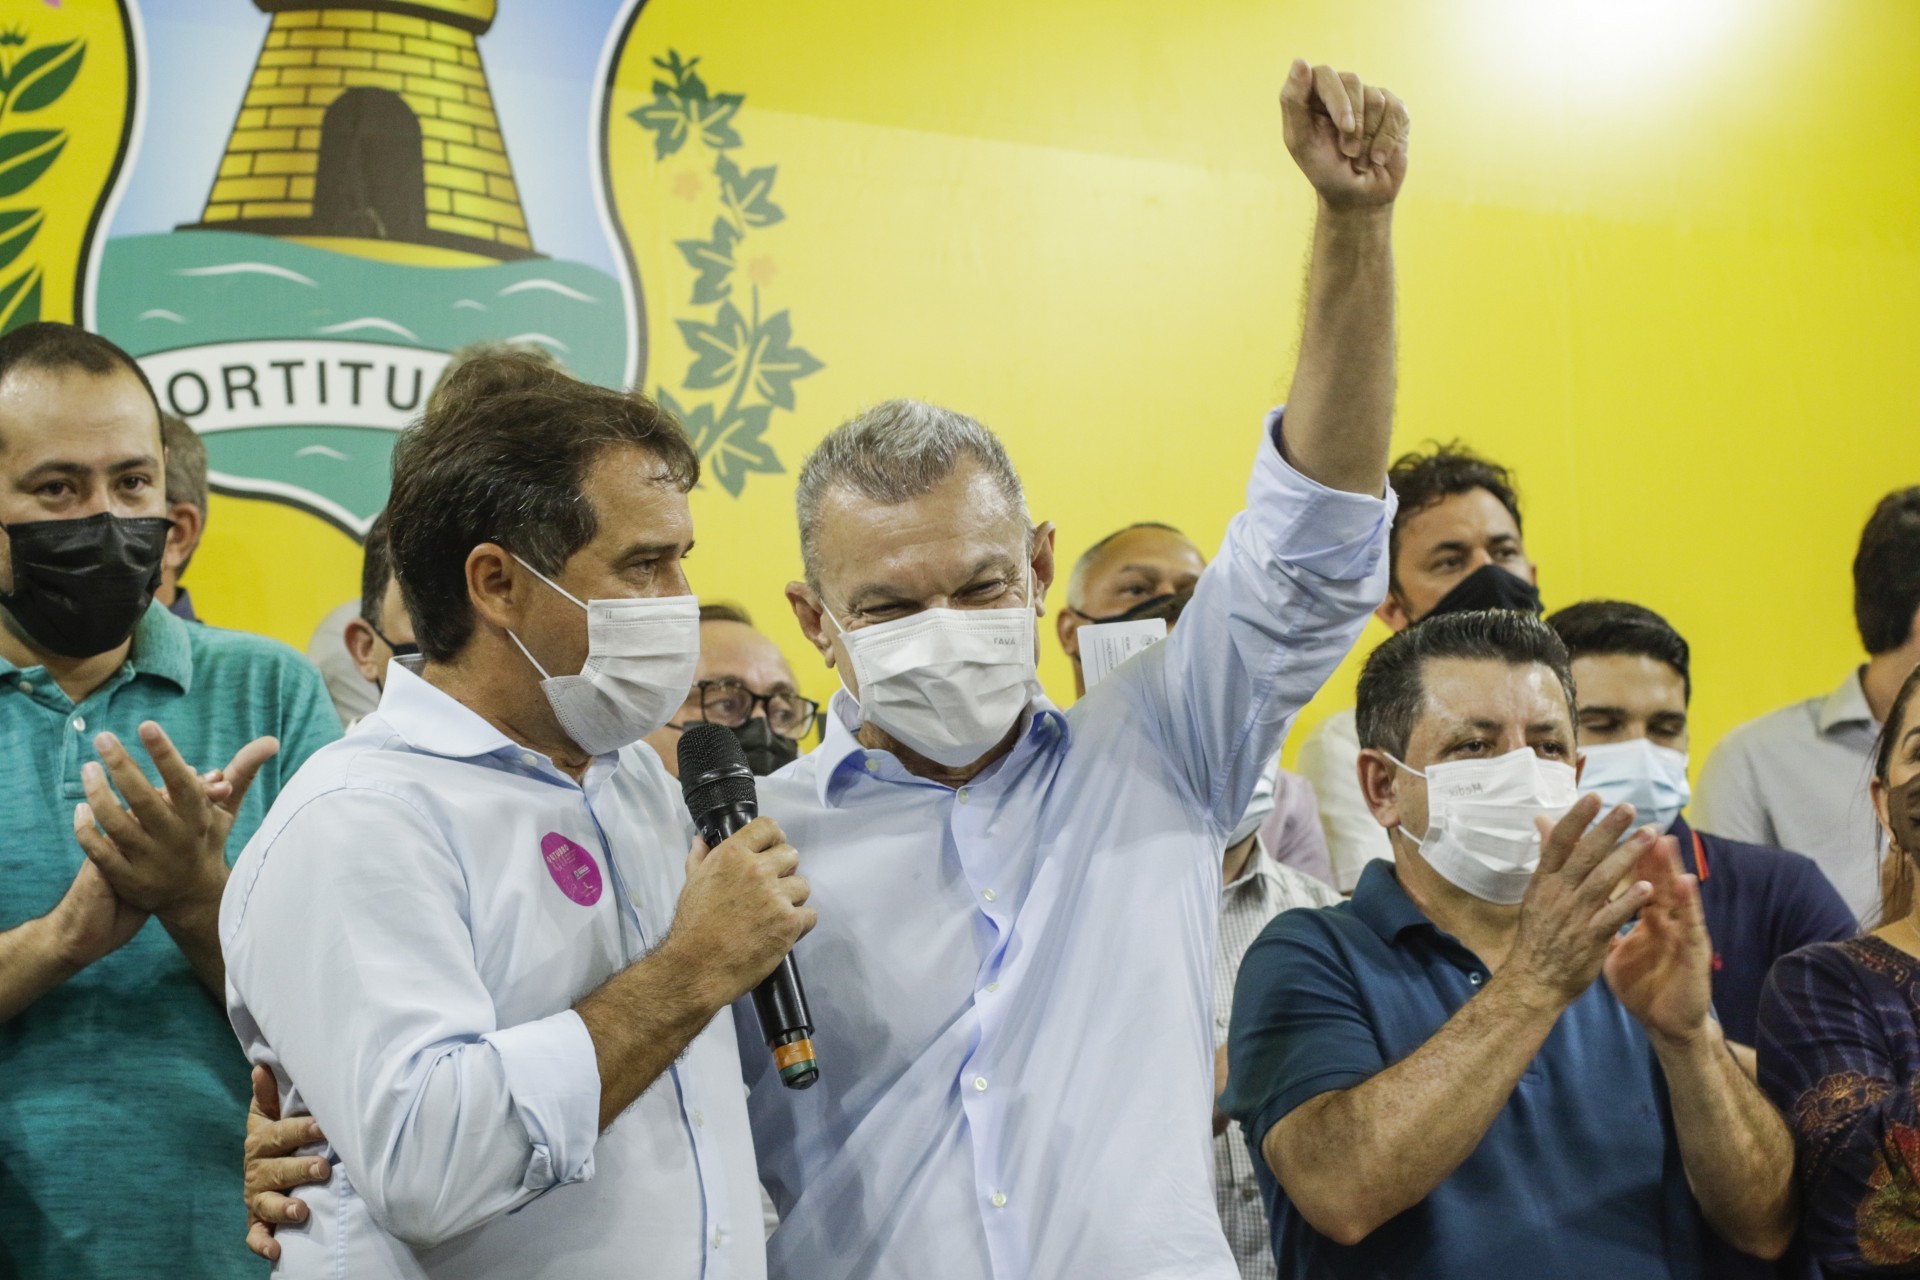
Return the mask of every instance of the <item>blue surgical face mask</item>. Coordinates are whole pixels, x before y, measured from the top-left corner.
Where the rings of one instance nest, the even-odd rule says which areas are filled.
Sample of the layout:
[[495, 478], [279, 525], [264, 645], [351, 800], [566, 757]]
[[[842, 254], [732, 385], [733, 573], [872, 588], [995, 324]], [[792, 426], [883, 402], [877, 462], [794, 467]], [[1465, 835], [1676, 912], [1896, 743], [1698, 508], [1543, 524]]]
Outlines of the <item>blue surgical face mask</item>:
[[1637, 812], [1636, 824], [1651, 824], [1666, 833], [1690, 800], [1687, 754], [1656, 745], [1644, 737], [1627, 741], [1586, 747], [1579, 783], [1581, 792], [1598, 794], [1609, 808], [1623, 803], [1632, 804]]

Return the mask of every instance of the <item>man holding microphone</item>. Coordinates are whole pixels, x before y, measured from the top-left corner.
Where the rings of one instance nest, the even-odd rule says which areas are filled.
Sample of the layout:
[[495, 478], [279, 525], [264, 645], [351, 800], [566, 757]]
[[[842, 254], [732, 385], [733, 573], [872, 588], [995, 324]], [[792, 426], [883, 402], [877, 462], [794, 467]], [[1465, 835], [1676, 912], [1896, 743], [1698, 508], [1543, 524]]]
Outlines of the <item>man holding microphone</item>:
[[272, 1069], [284, 1112], [309, 1112], [326, 1137], [305, 1155], [333, 1165], [326, 1183], [306, 1191], [304, 1227], [280, 1233], [280, 1274], [307, 1277], [628, 1277], [642, 1258], [648, 1275], [756, 1280], [764, 1275], [759, 1203], [732, 1026], [713, 1017], [768, 974], [813, 922], [795, 852], [766, 818], [710, 851], [696, 847], [677, 788], [640, 741], [682, 705], [698, 656], [698, 613], [680, 565], [692, 539], [686, 494], [698, 475], [697, 456], [672, 420], [646, 399], [592, 387], [524, 360], [504, 357], [463, 367], [394, 452], [392, 558], [422, 658], [392, 665], [379, 709], [294, 778], [237, 864], [220, 914], [232, 1021], [251, 1059]]

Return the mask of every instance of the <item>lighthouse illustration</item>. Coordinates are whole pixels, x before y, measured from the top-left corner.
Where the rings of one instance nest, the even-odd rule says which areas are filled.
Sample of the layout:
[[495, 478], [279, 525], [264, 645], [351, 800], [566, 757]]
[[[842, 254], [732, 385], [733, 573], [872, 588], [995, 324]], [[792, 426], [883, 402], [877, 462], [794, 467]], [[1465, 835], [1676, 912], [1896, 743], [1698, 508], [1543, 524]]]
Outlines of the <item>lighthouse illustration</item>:
[[[184, 418], [205, 441], [215, 491], [293, 506], [357, 539], [385, 503], [394, 441], [418, 416], [452, 352], [479, 341], [544, 347], [582, 379], [615, 387], [644, 382], [647, 336], [637, 273], [615, 235], [600, 163], [607, 87], [592, 75], [555, 76], [553, 66], [594, 67], [621, 0], [141, 0], [150, 48], [149, 111], [167, 145], [141, 151], [100, 260], [97, 327], [137, 357], [166, 409]], [[241, 42], [201, 44], [214, 22], [262, 32]], [[527, 207], [544, 212], [545, 228], [531, 226]], [[569, 130], [561, 120], [599, 122]]]
[[494, 21], [497, 0], [253, 0], [272, 20], [200, 219], [181, 229], [245, 231], [295, 238], [329, 248], [427, 265], [459, 265], [474, 258], [510, 260], [536, 256], [477, 43]]

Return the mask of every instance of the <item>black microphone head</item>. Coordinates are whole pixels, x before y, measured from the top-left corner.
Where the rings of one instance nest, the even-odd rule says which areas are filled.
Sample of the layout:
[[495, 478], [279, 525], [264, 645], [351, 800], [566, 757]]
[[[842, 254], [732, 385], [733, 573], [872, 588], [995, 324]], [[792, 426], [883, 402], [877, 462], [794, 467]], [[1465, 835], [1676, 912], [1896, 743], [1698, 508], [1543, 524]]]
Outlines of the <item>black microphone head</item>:
[[678, 745], [679, 776], [688, 810], [697, 818], [717, 808], [756, 803], [755, 780], [737, 735], [728, 727], [701, 722], [683, 732]]

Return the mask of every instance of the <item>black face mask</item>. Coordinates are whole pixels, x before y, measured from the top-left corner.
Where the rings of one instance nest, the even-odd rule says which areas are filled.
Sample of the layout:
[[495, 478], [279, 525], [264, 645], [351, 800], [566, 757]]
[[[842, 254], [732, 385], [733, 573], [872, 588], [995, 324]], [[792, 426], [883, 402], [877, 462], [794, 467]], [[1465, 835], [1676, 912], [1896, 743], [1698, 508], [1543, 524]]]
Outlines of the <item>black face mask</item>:
[[745, 725], [732, 729], [743, 749], [749, 767], [756, 776], [764, 776], [774, 772], [797, 759], [799, 752], [798, 741], [774, 733], [767, 718], [756, 716], [749, 719]]
[[1888, 789], [1887, 795], [1890, 825], [1898, 848], [1909, 858], [1920, 859], [1920, 775], [1916, 775], [1901, 787]]
[[1463, 578], [1424, 617], [1432, 617], [1445, 614], [1484, 610], [1509, 610], [1537, 616], [1544, 611], [1538, 590], [1533, 584], [1495, 564], [1489, 563]]
[[172, 521], [163, 517], [127, 518], [104, 513], [84, 518], [27, 522], [5, 526], [11, 545], [13, 592], [0, 600], [29, 640], [44, 650], [64, 657], [83, 658], [107, 652], [127, 640], [145, 613], [160, 582], [162, 561]]
[[1069, 606], [1069, 610], [1077, 615], [1085, 622], [1091, 624], [1104, 624], [1137, 620], [1150, 617], [1164, 616], [1163, 610], [1182, 594], [1190, 598], [1191, 591], [1185, 593], [1163, 594], [1140, 601], [1118, 613], [1102, 616], [1095, 616]]

